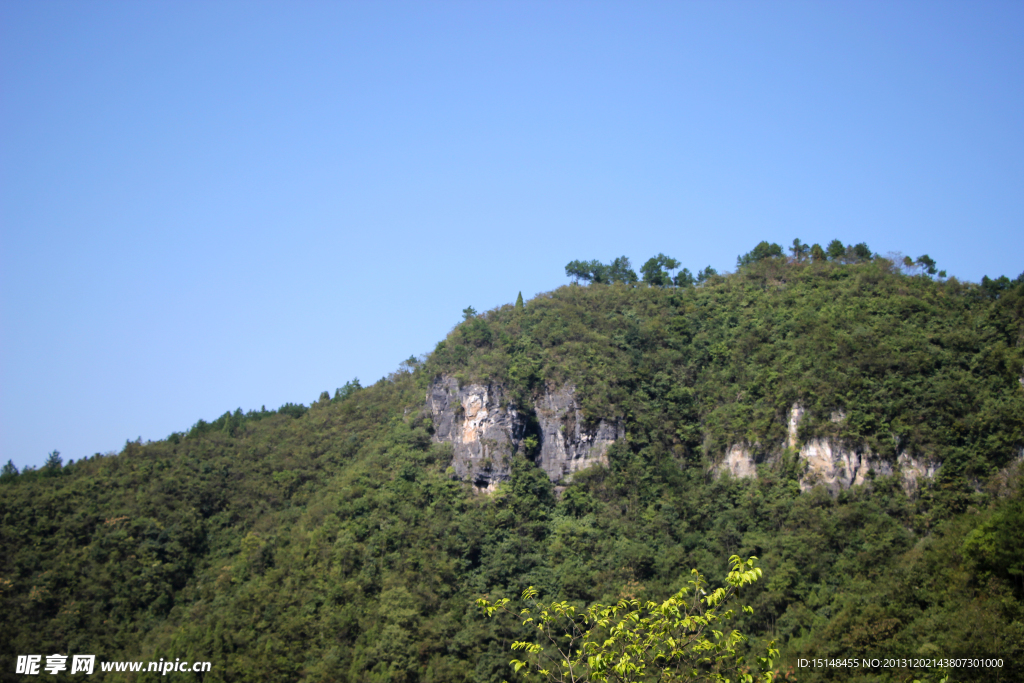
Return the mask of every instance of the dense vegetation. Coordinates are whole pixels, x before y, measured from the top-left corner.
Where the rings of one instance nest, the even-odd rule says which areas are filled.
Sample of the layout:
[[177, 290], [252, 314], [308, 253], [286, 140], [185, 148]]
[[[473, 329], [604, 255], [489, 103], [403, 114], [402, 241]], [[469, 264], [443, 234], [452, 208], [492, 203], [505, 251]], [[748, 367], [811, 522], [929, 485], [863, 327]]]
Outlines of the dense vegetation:
[[[965, 283], [928, 275], [935, 262], [879, 258], [860, 248], [796, 244], [788, 257], [767, 242], [739, 259], [737, 273], [670, 274], [682, 264], [661, 253], [630, 278], [630, 263], [577, 262], [576, 285], [482, 314], [467, 308], [464, 321], [422, 362], [410, 359], [393, 375], [365, 388], [354, 381], [308, 406], [231, 413], [155, 443], [129, 443], [121, 453], [64, 464], [56, 452], [44, 469], [0, 475], [0, 591], [5, 627], [0, 633], [0, 678], [13, 680], [15, 654], [97, 654], [103, 659], [199, 658], [214, 663], [205, 681], [513, 681], [508, 646], [528, 633], [517, 622], [488, 619], [472, 605], [477, 598], [516, 597], [525, 586], [580, 606], [627, 597], [665, 601], [696, 566], [717, 583], [731, 555], [760, 556], [765, 580], [742, 590], [755, 612], [739, 619], [752, 654], [774, 639], [782, 650], [782, 676], [801, 680], [906, 680], [910, 671], [788, 670], [801, 657], [1002, 656], [1003, 670], [959, 673], [966, 680], [1024, 679], [1024, 505], [1017, 468], [1024, 442], [1024, 278]], [[609, 451], [610, 467], [586, 471], [558, 490], [524, 455], [516, 456], [510, 481], [489, 497], [450, 477], [450, 447], [433, 443], [423, 394], [439, 374], [502, 383], [525, 410], [544, 386], [576, 385], [588, 419], [621, 417], [628, 434]], [[896, 477], [882, 477], [832, 498], [823, 488], [800, 493], [801, 462], [782, 449], [789, 409], [796, 401], [808, 409], [799, 437], [829, 436], [893, 459], [902, 450], [943, 463], [936, 478], [909, 495]], [[712, 477], [710, 464], [737, 441], [779, 458], [752, 480]]]

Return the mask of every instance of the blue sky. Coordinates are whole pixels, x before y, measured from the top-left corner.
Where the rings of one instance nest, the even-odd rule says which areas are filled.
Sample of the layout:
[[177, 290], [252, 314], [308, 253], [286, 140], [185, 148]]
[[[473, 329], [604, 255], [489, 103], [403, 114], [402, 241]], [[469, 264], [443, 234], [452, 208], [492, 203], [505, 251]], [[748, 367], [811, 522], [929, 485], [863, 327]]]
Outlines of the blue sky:
[[759, 241], [866, 242], [877, 252], [926, 253], [961, 280], [1022, 273], [1024, 225], [1024, 3], [407, 2], [20, 2], [0, 1], [0, 460], [38, 467], [54, 448], [67, 460], [122, 448], [127, 439], [155, 440], [232, 409], [308, 402], [356, 377], [371, 383], [442, 340], [469, 304], [481, 311], [559, 287], [569, 260], [630, 256], [635, 266], [662, 251], [695, 271], [709, 264], [724, 272]]

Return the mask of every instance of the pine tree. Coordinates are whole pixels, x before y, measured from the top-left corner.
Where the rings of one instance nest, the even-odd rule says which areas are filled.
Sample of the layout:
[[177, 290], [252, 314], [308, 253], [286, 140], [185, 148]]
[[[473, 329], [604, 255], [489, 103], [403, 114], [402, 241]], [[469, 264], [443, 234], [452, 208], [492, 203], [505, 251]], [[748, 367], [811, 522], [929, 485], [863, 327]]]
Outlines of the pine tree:
[[0, 471], [0, 480], [6, 480], [15, 478], [20, 472], [10, 459], [8, 463], [4, 465]]
[[55, 450], [50, 453], [44, 466], [44, 469], [51, 472], [58, 471], [62, 468], [63, 461], [59, 451]]
[[846, 248], [840, 240], [834, 239], [829, 244], [826, 250], [827, 255], [829, 259], [834, 261], [839, 260], [846, 255]]

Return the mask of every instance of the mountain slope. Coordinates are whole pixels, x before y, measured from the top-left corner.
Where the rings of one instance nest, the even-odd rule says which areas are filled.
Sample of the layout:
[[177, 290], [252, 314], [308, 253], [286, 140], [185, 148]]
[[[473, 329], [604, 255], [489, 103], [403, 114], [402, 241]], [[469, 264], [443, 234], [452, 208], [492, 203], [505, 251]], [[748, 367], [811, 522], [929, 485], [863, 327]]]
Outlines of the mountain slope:
[[[12, 681], [16, 654], [93, 653], [104, 659], [201, 659], [214, 665], [203, 680], [494, 681], [510, 678], [508, 644], [523, 631], [517, 624], [487, 621], [471, 607], [474, 596], [514, 595], [528, 585], [581, 603], [627, 595], [665, 597], [695, 565], [716, 577], [731, 553], [760, 556], [766, 579], [744, 596], [756, 610], [742, 626], [755, 640], [778, 639], [786, 662], [813, 656], [999, 655], [1008, 666], [985, 680], [1015, 680], [1024, 648], [1022, 558], [1007, 548], [1022, 520], [1016, 464], [1024, 444], [1024, 294], [1020, 282], [988, 287], [903, 274], [881, 258], [863, 264], [797, 263], [770, 257], [696, 287], [568, 286], [525, 303], [466, 318], [428, 358], [364, 389], [352, 385], [309, 406], [226, 416], [161, 442], [128, 445], [121, 454], [5, 477], [0, 489], [0, 583], [6, 627], [0, 637], [0, 675]], [[510, 441], [501, 487], [487, 496], [455, 477], [453, 444], [442, 443], [426, 395], [439, 378], [497, 386], [524, 417], [521, 437]], [[787, 444], [792, 405], [806, 408], [797, 439], [827, 438], [893, 461], [904, 451], [941, 464], [935, 476], [908, 494], [897, 476], [876, 475], [868, 484], [833, 494], [822, 487], [800, 492], [806, 465]], [[543, 395], [571, 385], [584, 423], [621, 422], [625, 434], [606, 450], [607, 466], [582, 470], [556, 483], [534, 462], [548, 438], [537, 417]], [[715, 475], [715, 466], [734, 444], [747, 444], [762, 464], [755, 480]], [[799, 680], [858, 679], [858, 672], [803, 671]], [[154, 674], [117, 674], [118, 680], [149, 680]]]

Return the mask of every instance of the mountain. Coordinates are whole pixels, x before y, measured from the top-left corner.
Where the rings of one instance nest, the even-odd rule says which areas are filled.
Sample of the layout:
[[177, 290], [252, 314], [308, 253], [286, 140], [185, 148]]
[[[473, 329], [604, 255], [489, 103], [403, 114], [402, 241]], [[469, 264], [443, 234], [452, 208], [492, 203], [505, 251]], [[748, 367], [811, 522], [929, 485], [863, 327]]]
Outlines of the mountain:
[[[625, 259], [602, 271], [595, 262], [573, 262], [572, 276], [588, 281], [481, 314], [471, 310], [425, 360], [412, 359], [371, 387], [352, 382], [308, 406], [229, 413], [158, 442], [130, 443], [119, 453], [0, 476], [0, 678], [18, 681], [17, 656], [95, 654], [99, 660], [209, 661], [203, 681], [512, 681], [510, 643], [530, 632], [518, 622], [487, 618], [472, 605], [477, 597], [517, 596], [527, 586], [580, 605], [632, 597], [662, 600], [680, 587], [694, 566], [716, 580], [726, 572], [729, 555], [758, 556], [765, 578], [741, 594], [754, 612], [739, 619], [751, 654], [774, 639], [782, 651], [780, 680], [904, 680], [923, 671], [903, 664], [874, 670], [798, 666], [801, 659], [1001, 657], [999, 668], [957, 670], [957, 680], [1024, 679], [1024, 514], [1020, 477], [1024, 446], [1024, 278], [967, 283], [927, 275], [928, 265], [896, 262], [856, 250], [793, 256], [759, 245], [731, 275], [667, 276], [679, 264], [662, 255], [638, 283]], [[100, 680], [158, 680], [160, 673], [97, 672]]]

